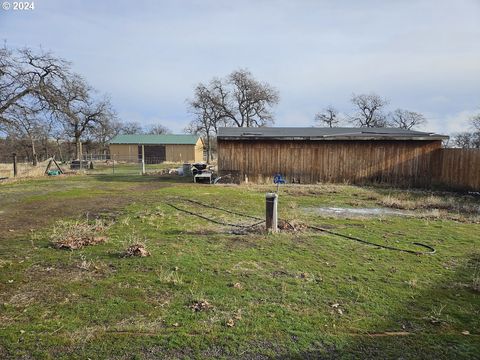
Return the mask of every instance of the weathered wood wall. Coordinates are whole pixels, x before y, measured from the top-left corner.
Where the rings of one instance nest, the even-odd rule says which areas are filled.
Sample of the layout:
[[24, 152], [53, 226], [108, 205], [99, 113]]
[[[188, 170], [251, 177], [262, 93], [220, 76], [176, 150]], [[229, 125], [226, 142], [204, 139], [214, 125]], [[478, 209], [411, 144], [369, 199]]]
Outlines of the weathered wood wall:
[[386, 183], [402, 186], [429, 186], [431, 182], [432, 161], [435, 151], [441, 148], [441, 141], [241, 141], [237, 140], [233, 141], [218, 140], [218, 167], [221, 175], [231, 174], [240, 181], [271, 182], [274, 174], [280, 173], [286, 177], [288, 182], [295, 183], [338, 182], [359, 183]]
[[440, 141], [237, 141], [218, 140], [218, 165], [220, 175], [230, 174], [238, 181], [248, 181], [262, 183], [272, 182], [273, 175], [279, 173], [286, 177], [289, 183], [345, 182], [350, 183], [386, 183], [398, 186], [429, 187], [433, 185], [459, 190], [480, 191], [480, 149], [442, 149]]
[[434, 153], [432, 168], [432, 184], [447, 187], [452, 189], [465, 190], [480, 191], [480, 149], [440, 149]]

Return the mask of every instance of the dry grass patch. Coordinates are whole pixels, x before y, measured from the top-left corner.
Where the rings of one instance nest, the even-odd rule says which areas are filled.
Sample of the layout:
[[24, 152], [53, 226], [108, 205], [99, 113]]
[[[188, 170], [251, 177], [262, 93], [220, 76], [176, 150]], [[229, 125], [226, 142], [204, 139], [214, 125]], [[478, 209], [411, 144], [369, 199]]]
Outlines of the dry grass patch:
[[414, 199], [408, 197], [408, 194], [400, 194], [398, 195], [388, 195], [381, 198], [378, 202], [380, 204], [392, 208], [409, 210], [426, 209], [435, 209], [453, 211], [464, 213], [474, 214], [480, 212], [480, 205], [466, 202], [465, 203], [464, 199], [451, 196], [441, 196], [431, 195]]
[[179, 270], [177, 266], [172, 270], [171, 271], [165, 270], [161, 267], [156, 271], [157, 277], [160, 282], [164, 284], [170, 284], [175, 286], [184, 284], [183, 283], [183, 277], [179, 274]]
[[155, 318], [151, 318], [147, 316], [143, 315], [137, 315], [127, 318], [123, 319], [117, 323], [110, 329], [106, 330], [109, 332], [128, 332], [146, 334], [150, 334], [155, 335], [162, 329], [166, 327], [163, 319]]
[[[23, 178], [32, 177], [40, 177], [45, 175], [45, 171], [49, 161], [38, 162], [37, 166], [33, 166], [32, 164], [28, 163], [17, 163], [17, 177], [25, 177]], [[13, 178], [13, 164], [8, 164], [2, 163], [0, 166], [0, 177], [6, 177]]]
[[89, 246], [99, 244], [107, 241], [107, 237], [103, 235], [111, 224], [105, 222], [105, 221], [98, 219], [94, 221], [83, 220], [69, 221], [60, 220], [54, 225], [52, 234], [50, 235], [50, 239], [54, 247], [60, 249], [65, 249], [74, 250], [82, 248], [85, 246]]
[[480, 222], [480, 203], [473, 198], [465, 196], [431, 195], [420, 196], [411, 198], [409, 193], [402, 193], [394, 195], [390, 194], [378, 200], [376, 204], [391, 208], [407, 210], [423, 210], [423, 212], [417, 215], [427, 218], [440, 218], [463, 222], [471, 222], [476, 223]]
[[[323, 194], [336, 194], [341, 192], [345, 190], [346, 185], [342, 184], [286, 184], [280, 186], [280, 193], [285, 194], [296, 196], [325, 195]], [[248, 184], [244, 186], [250, 190], [259, 191], [272, 191], [275, 187], [275, 185]]]
[[280, 219], [278, 223], [278, 228], [283, 231], [288, 231], [299, 232], [304, 231], [307, 229], [307, 225], [303, 222], [297, 219], [288, 220], [288, 221]]

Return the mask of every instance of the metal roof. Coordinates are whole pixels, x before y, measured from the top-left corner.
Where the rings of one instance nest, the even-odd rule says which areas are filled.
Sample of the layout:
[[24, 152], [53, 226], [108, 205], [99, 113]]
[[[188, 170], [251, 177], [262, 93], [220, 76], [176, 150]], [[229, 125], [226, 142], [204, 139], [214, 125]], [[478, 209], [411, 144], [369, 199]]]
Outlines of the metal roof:
[[131, 135], [119, 135], [113, 138], [110, 142], [110, 144], [139, 144], [141, 145], [174, 144], [194, 145], [198, 142], [199, 137], [195, 135], [177, 134], [157, 135], [153, 135], [133, 134]]
[[218, 139], [233, 140], [257, 140], [261, 139], [280, 140], [441, 140], [448, 139], [448, 136], [433, 133], [408, 130], [396, 128], [352, 128], [336, 127], [332, 128], [310, 127], [269, 127], [251, 128], [226, 127], [218, 129]]

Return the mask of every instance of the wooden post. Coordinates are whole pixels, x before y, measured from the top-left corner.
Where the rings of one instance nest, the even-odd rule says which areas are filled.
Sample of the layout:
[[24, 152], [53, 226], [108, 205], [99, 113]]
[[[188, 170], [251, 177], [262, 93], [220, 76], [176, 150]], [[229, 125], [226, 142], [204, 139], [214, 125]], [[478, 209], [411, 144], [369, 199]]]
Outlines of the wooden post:
[[51, 158], [50, 158], [44, 173], [44, 175], [48, 175], [48, 172], [50, 168], [53, 161], [53, 157]]
[[276, 233], [278, 230], [277, 203], [278, 205], [278, 195], [275, 193], [266, 193], [266, 230], [270, 232]]
[[79, 166], [79, 170], [81, 171], [83, 166], [82, 162], [83, 158], [83, 153], [82, 144], [80, 140], [79, 147], [80, 151], [79, 152], [79, 162], [80, 160]]
[[13, 158], [13, 167], [14, 177], [17, 177], [18, 172], [17, 165], [17, 157], [16, 153], [14, 153], [12, 154]]
[[111, 156], [112, 162], [112, 166], [113, 174], [115, 174], [115, 156], [113, 153]]
[[145, 158], [144, 145], [142, 145], [142, 175], [146, 174], [145, 173]]

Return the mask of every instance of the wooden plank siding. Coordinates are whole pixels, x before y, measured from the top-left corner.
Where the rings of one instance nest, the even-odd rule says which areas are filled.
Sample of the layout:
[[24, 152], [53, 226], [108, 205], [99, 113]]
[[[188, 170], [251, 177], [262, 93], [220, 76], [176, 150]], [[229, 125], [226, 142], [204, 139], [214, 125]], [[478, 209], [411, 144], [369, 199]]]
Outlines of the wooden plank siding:
[[480, 191], [480, 149], [440, 149], [434, 153], [433, 163], [432, 184], [458, 190], [463, 190]]
[[136, 144], [109, 144], [110, 154], [114, 156], [117, 160], [122, 161], [133, 162], [137, 162], [138, 160], [138, 145]]
[[218, 165], [220, 175], [230, 174], [240, 181], [249, 181], [261, 183], [271, 182], [274, 174], [279, 173], [285, 176], [290, 183], [344, 182], [349, 183], [386, 183], [402, 186], [416, 186], [423, 187], [431, 184], [431, 167], [435, 151], [441, 148], [441, 141], [436, 140], [430, 141], [316, 141], [304, 140], [300, 141], [288, 140], [283, 141], [275, 140], [220, 140], [218, 142]]
[[191, 162], [195, 161], [195, 146], [193, 145], [173, 144], [175, 145], [166, 145], [166, 160], [172, 162]]

